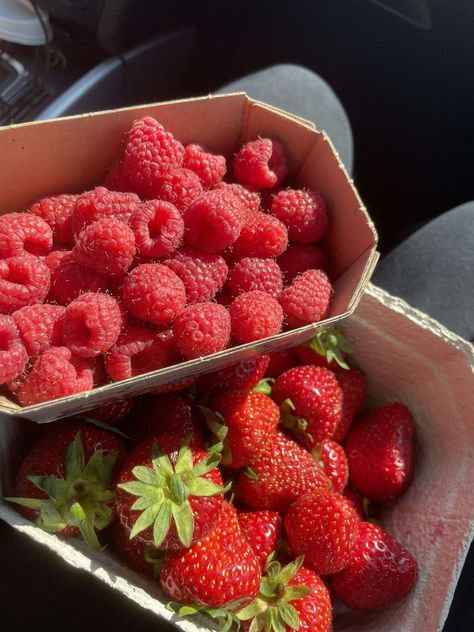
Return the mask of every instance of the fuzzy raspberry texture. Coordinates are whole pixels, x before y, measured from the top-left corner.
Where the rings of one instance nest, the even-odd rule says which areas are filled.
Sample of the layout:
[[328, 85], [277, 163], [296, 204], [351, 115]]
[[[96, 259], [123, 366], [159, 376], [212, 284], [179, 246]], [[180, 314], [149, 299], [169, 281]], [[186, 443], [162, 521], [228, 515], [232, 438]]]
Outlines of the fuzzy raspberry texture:
[[184, 308], [186, 304], [186, 291], [182, 280], [169, 268], [161, 264], [142, 264], [133, 270], [124, 281], [122, 293], [122, 299], [127, 309], [138, 319], [151, 322], [159, 325], [171, 323], [174, 319]]
[[288, 325], [292, 327], [299, 327], [308, 324], [318, 322], [323, 319], [328, 315], [332, 291], [332, 286], [325, 272], [321, 270], [308, 270], [295, 278], [290, 286], [284, 290], [279, 300], [285, 314], [285, 318]]
[[105, 178], [103, 185], [106, 188], [111, 191], [118, 192], [134, 192], [135, 187], [134, 186], [127, 177], [125, 173], [123, 160], [119, 159], [114, 162], [110, 168]]
[[144, 373], [162, 368], [168, 364], [169, 354], [166, 342], [159, 336], [144, 327], [130, 327], [127, 331], [120, 335], [116, 343], [105, 356], [105, 367], [108, 374], [115, 382], [136, 376]]
[[75, 233], [78, 234], [88, 225], [100, 219], [116, 219], [121, 221], [127, 223], [140, 202], [140, 198], [134, 193], [116, 191], [112, 191], [102, 185], [92, 190], [85, 192], [79, 196], [75, 207], [74, 216], [74, 225]]
[[81, 232], [72, 251], [75, 260], [82, 265], [93, 270], [105, 277], [119, 276], [127, 271], [133, 260], [136, 250], [134, 233], [130, 227], [120, 220], [103, 218], [92, 223]]
[[157, 181], [155, 192], [157, 198], [172, 204], [182, 212], [197, 198], [202, 194], [203, 188], [199, 176], [189, 169], [183, 168], [179, 168], [164, 173]]
[[283, 321], [283, 311], [277, 300], [268, 294], [262, 291], [255, 290], [241, 294], [235, 299], [230, 307], [230, 313], [232, 329], [232, 334], [236, 341], [243, 344], [278, 334], [280, 333]]
[[260, 193], [251, 187], [247, 187], [236, 183], [219, 182], [215, 187], [216, 190], [226, 190], [232, 192], [241, 201], [243, 209], [246, 215], [253, 211], [257, 211], [260, 209], [261, 197]]
[[136, 191], [142, 199], [155, 199], [157, 182], [162, 174], [182, 166], [184, 155], [184, 146], [176, 140], [170, 132], [165, 131], [164, 127], [155, 119], [149, 116], [135, 121], [128, 135], [123, 162], [125, 176], [134, 186]]
[[135, 243], [139, 255], [149, 257], [161, 257], [173, 253], [181, 243], [184, 231], [184, 223], [180, 212], [174, 205], [168, 202], [159, 200], [152, 200], [140, 204], [130, 219], [130, 226], [135, 236]]
[[187, 208], [184, 213], [185, 231], [184, 238], [187, 243], [205, 252], [214, 253], [222, 251], [235, 242], [239, 236], [244, 220], [244, 215], [240, 200], [229, 191], [213, 190], [204, 194]]
[[87, 292], [104, 292], [107, 288], [107, 279], [96, 272], [83, 266], [75, 261], [70, 251], [53, 251], [44, 260], [51, 272], [51, 285], [49, 295], [49, 299], [56, 302], [60, 305], [67, 305], [81, 294]]
[[328, 268], [328, 262], [326, 254], [316, 245], [295, 243], [289, 245], [286, 251], [279, 256], [277, 261], [286, 280], [289, 284], [299, 274], [309, 269], [323, 269], [327, 274]]
[[197, 174], [201, 180], [205, 188], [210, 189], [223, 179], [227, 169], [225, 157], [221, 155], [216, 155], [209, 152], [202, 145], [192, 143], [185, 148], [184, 160], [183, 165]]
[[87, 293], [80, 296], [67, 306], [65, 310], [63, 336], [65, 344], [75, 355], [82, 357], [93, 357], [106, 352], [115, 344], [120, 333], [122, 323], [120, 310], [116, 299], [107, 294]]
[[185, 308], [173, 323], [173, 332], [175, 345], [184, 358], [189, 360], [221, 351], [228, 346], [231, 332], [230, 315], [224, 306], [210, 302], [193, 304]]
[[93, 375], [90, 365], [86, 359], [75, 357], [67, 347], [52, 347], [42, 353], [37, 359], [26, 377], [19, 387], [16, 393], [21, 405], [26, 406], [36, 404], [81, 392], [93, 389]]
[[299, 190], [293, 189], [285, 189], [274, 196], [271, 208], [271, 213], [283, 222], [288, 229], [289, 239], [295, 242], [309, 244], [319, 241], [323, 236], [326, 230], [328, 223], [328, 212], [326, 203], [320, 195], [312, 191]]
[[29, 356], [33, 358], [52, 346], [57, 347], [63, 345], [63, 328], [65, 309], [62, 305], [38, 304], [36, 305], [26, 306], [13, 313], [13, 318], [18, 329], [19, 334]]
[[217, 293], [223, 286], [226, 280], [228, 272], [228, 268], [226, 262], [220, 255], [216, 254], [203, 253], [188, 246], [184, 246], [170, 258], [162, 262], [165, 265], [179, 276], [185, 286], [188, 303], [195, 303], [208, 301], [214, 298]]
[[8, 213], [0, 217], [0, 258], [3, 259], [14, 257], [28, 253], [38, 256], [47, 254], [51, 250], [53, 239], [53, 233], [51, 228], [47, 222], [41, 217], [28, 213], [15, 213]]
[[277, 186], [286, 176], [288, 172], [288, 167], [284, 149], [280, 142], [274, 139], [262, 138], [246, 143], [237, 154], [234, 161], [234, 176], [239, 183], [252, 186], [259, 190], [268, 189]]
[[0, 315], [0, 384], [4, 384], [17, 378], [23, 371], [28, 360], [28, 355], [24, 345], [20, 337], [17, 327], [13, 318], [6, 315]]
[[48, 266], [39, 258], [27, 253], [4, 260], [0, 260], [0, 314], [10, 314], [22, 307], [42, 302], [48, 294], [50, 287], [50, 272]]
[[281, 271], [278, 265], [273, 259], [243, 258], [233, 266], [229, 274], [228, 280], [228, 284], [234, 296], [247, 292], [255, 290], [260, 290], [265, 292], [274, 298], [278, 298], [281, 293], [283, 288], [283, 284]]
[[246, 257], [271, 258], [281, 255], [286, 249], [288, 245], [288, 233], [286, 227], [275, 217], [259, 211], [248, 213], [247, 218], [238, 238], [232, 247], [231, 254], [234, 260]]
[[74, 242], [74, 226], [73, 222], [76, 203], [80, 195], [70, 194], [63, 194], [44, 198], [33, 204], [29, 209], [30, 213], [40, 217], [45, 220], [52, 230], [54, 243], [58, 246], [68, 248], [72, 247]]

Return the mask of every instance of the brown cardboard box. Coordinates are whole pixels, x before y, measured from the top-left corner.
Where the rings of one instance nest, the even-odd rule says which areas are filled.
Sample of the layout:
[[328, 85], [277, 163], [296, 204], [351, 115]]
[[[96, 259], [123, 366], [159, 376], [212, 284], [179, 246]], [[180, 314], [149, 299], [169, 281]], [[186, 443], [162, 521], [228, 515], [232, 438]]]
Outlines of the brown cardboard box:
[[[356, 313], [347, 319], [343, 327], [355, 350], [354, 360], [368, 376], [369, 398], [373, 403], [396, 400], [404, 402], [412, 410], [416, 423], [417, 463], [414, 482], [407, 492], [388, 509], [384, 517], [384, 526], [413, 553], [419, 564], [419, 578], [414, 591], [399, 603], [370, 614], [337, 610], [333, 632], [437, 632], [442, 629], [460, 572], [474, 532], [474, 497], [471, 490], [474, 477], [474, 348], [420, 312], [369, 284]], [[9, 506], [0, 502], [0, 517], [21, 531], [48, 547], [73, 566], [83, 569], [143, 607], [168, 620], [173, 616], [165, 607], [166, 599], [154, 581], [141, 577], [121, 564], [110, 552], [94, 553], [77, 540], [64, 541], [35, 527]], [[28, 430], [35, 427], [30, 421], [6, 420], [0, 426], [0, 498], [11, 492], [11, 481], [28, 441]], [[176, 628], [193, 632], [217, 629], [206, 619], [176, 622]]]
[[107, 401], [145, 392], [151, 388], [187, 376], [202, 373], [253, 355], [293, 345], [310, 338], [321, 325], [340, 320], [354, 311], [376, 262], [376, 232], [352, 183], [326, 135], [313, 129], [312, 124], [250, 99], [244, 93], [143, 106], [41, 122], [29, 123], [0, 129], [1, 182], [0, 191], [0, 212], [25, 210], [34, 200], [42, 196], [63, 192], [80, 192], [101, 183], [112, 162], [120, 155], [123, 138], [134, 120], [145, 115], [153, 115], [183, 143], [194, 141], [204, 144], [213, 152], [223, 153], [230, 159], [240, 144], [258, 136], [272, 136], [283, 142], [289, 158], [291, 180], [295, 185], [315, 188], [327, 199], [331, 214], [331, 223], [322, 244], [330, 254], [336, 281], [334, 299], [329, 317], [324, 323], [306, 326], [259, 342], [245, 345], [81, 394], [21, 409], [6, 397], [0, 397], [0, 414], [18, 416], [41, 422], [45, 422], [92, 408]]

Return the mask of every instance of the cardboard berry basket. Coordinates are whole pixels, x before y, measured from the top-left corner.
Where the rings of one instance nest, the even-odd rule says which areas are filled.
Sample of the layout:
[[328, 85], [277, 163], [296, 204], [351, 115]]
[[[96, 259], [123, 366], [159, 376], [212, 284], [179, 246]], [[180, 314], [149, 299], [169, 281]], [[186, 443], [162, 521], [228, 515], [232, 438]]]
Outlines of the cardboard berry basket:
[[[354, 347], [354, 362], [367, 374], [369, 399], [374, 403], [397, 400], [407, 404], [414, 416], [416, 424], [417, 463], [414, 481], [408, 491], [388, 508], [383, 517], [383, 525], [413, 553], [419, 565], [419, 578], [413, 591], [399, 603], [369, 614], [341, 609], [335, 615], [334, 632], [436, 632], [442, 630], [460, 572], [474, 532], [474, 497], [470, 491], [474, 474], [474, 348], [420, 312], [370, 284], [356, 312], [344, 322], [344, 330]], [[194, 632], [218, 629], [209, 621], [202, 619], [176, 621], [165, 606], [167, 599], [153, 580], [143, 578], [127, 568], [109, 552], [94, 553], [78, 540], [63, 540], [42, 531], [0, 500], [0, 516], [15, 528], [48, 547], [74, 567], [84, 570], [143, 607], [168, 620], [173, 620], [177, 628]], [[11, 493], [13, 476], [37, 426], [30, 421], [6, 419], [0, 426], [0, 498]]]
[[62, 192], [82, 192], [102, 183], [109, 168], [121, 152], [124, 137], [135, 119], [148, 115], [154, 116], [183, 143], [198, 142], [208, 147], [210, 151], [223, 154], [230, 161], [241, 144], [260, 136], [276, 137], [283, 143], [288, 157], [290, 170], [288, 180], [293, 186], [314, 188], [327, 199], [330, 215], [330, 225], [321, 245], [329, 255], [334, 280], [334, 294], [329, 317], [324, 323], [309, 325], [254, 343], [243, 345], [209, 356], [156, 371], [118, 383], [107, 385], [88, 392], [42, 404], [21, 408], [6, 396], [0, 397], [0, 414], [27, 418], [39, 422], [49, 421], [93, 408], [99, 404], [145, 392], [154, 387], [185, 377], [202, 373], [249, 356], [293, 345], [310, 338], [321, 325], [340, 320], [353, 312], [367, 283], [377, 259], [376, 247], [377, 237], [374, 227], [352, 183], [325, 133], [316, 131], [311, 124], [248, 98], [245, 94], [235, 94], [136, 107], [0, 128], [1, 183], [0, 190], [0, 213], [26, 210], [35, 199]]

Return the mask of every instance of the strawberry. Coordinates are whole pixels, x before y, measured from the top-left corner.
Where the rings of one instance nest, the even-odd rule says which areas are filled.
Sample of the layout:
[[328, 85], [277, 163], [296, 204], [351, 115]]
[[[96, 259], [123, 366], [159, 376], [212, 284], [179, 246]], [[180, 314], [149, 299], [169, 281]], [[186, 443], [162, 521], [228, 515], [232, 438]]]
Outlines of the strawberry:
[[236, 498], [249, 507], [257, 509], [264, 509], [283, 512], [300, 496], [311, 489], [329, 489], [331, 484], [321, 467], [309, 452], [281, 432], [276, 432], [272, 442], [265, 442], [254, 456], [250, 464], [250, 468], [241, 472], [238, 477], [235, 488]]
[[401, 403], [390, 403], [380, 406], [357, 421], [350, 429], [345, 445], [349, 465], [351, 485], [364, 497], [377, 501], [389, 501], [394, 499], [407, 489], [413, 477], [414, 465], [414, 447], [413, 443], [414, 421], [408, 409]]
[[346, 487], [342, 493], [345, 498], [351, 505], [356, 512], [361, 521], [366, 521], [366, 515], [364, 507], [364, 502], [361, 496], [355, 490], [350, 487]]
[[297, 438], [311, 448], [326, 438], [331, 438], [341, 418], [342, 410], [342, 391], [334, 375], [330, 370], [323, 367], [309, 365], [292, 368], [278, 377], [273, 387], [272, 395], [275, 400], [282, 408], [282, 426], [292, 429]]
[[135, 398], [128, 398], [126, 399], [120, 399], [93, 409], [89, 411], [87, 411], [86, 416], [90, 418], [103, 421], [109, 424], [116, 424], [121, 422], [129, 415], [133, 408], [135, 403]]
[[311, 453], [319, 463], [332, 483], [333, 491], [341, 493], [347, 484], [349, 475], [349, 470], [347, 458], [343, 447], [334, 441], [325, 438]]
[[416, 561], [408, 551], [392, 536], [377, 525], [367, 522], [360, 522], [358, 534], [351, 558], [347, 566], [338, 573], [332, 576], [332, 583], [335, 593], [343, 603], [351, 608], [359, 610], [372, 610], [400, 600], [411, 590], [416, 582], [418, 569]]
[[305, 556], [305, 563], [307, 567], [322, 575], [335, 573], [345, 567], [350, 559], [357, 535], [359, 520], [355, 511], [347, 500], [340, 493], [316, 490], [312, 490], [299, 498], [289, 508], [284, 519], [284, 524], [289, 544], [294, 554]]
[[325, 367], [333, 370], [339, 366], [347, 370], [349, 367], [345, 360], [347, 354], [352, 352], [352, 348], [339, 330], [334, 327], [329, 327], [320, 330], [308, 341], [295, 347], [294, 352], [301, 363]]
[[266, 354], [252, 358], [248, 358], [208, 374], [200, 376], [197, 383], [198, 391], [201, 395], [212, 396], [221, 392], [233, 389], [245, 390], [255, 387], [264, 375], [270, 359]]
[[89, 424], [64, 421], [40, 439], [26, 456], [21, 465], [16, 480], [14, 489], [15, 497], [7, 499], [20, 505], [22, 512], [44, 530], [57, 533], [63, 536], [81, 536], [92, 548], [101, 549], [96, 533], [111, 523], [114, 517], [113, 504], [115, 494], [112, 485], [114, 471], [125, 454], [125, 448], [121, 440], [111, 433]]
[[277, 512], [271, 511], [240, 511], [238, 514], [238, 519], [241, 530], [243, 534], [247, 539], [258, 559], [262, 570], [265, 569], [269, 555], [276, 549], [278, 541], [281, 535], [282, 523], [281, 515]]
[[160, 441], [160, 437], [153, 437], [138, 444], [128, 456], [121, 469], [118, 478], [116, 502], [117, 513], [122, 524], [129, 532], [130, 539], [134, 538], [146, 545], [164, 549], [178, 550], [190, 546], [206, 535], [212, 528], [218, 517], [223, 499], [222, 477], [216, 467], [220, 459], [217, 453], [207, 453], [197, 448], [182, 447], [179, 451], [162, 451], [167, 448]]
[[164, 554], [153, 547], [146, 547], [143, 543], [129, 537], [129, 533], [118, 520], [112, 527], [110, 545], [120, 559], [124, 561], [128, 566], [141, 573], [154, 577], [159, 573], [159, 568], [161, 565], [161, 559]]
[[342, 390], [343, 395], [342, 414], [333, 436], [334, 441], [339, 443], [343, 442], [357, 413], [362, 406], [365, 398], [366, 390], [366, 382], [364, 374], [356, 369], [347, 369], [336, 368], [332, 370]]
[[269, 363], [265, 373], [265, 377], [277, 378], [280, 374], [297, 365], [298, 363], [292, 349], [284, 349], [282, 350], [276, 351], [269, 354]]

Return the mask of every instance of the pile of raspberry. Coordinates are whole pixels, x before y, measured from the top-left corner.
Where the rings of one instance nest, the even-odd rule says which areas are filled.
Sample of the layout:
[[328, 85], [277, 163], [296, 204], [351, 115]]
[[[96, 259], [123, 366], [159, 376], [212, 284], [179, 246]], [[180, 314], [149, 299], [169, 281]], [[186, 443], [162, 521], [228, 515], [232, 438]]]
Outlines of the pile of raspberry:
[[184, 146], [154, 118], [146, 117], [136, 121], [125, 138], [123, 154], [111, 168], [102, 185], [80, 194], [60, 194], [38, 200], [25, 212], [4, 214], [0, 219], [0, 334], [3, 338], [0, 351], [0, 381], [26, 406], [81, 392], [111, 381], [116, 381], [278, 334], [283, 330], [323, 320], [328, 314], [332, 291], [326, 255], [318, 245], [328, 226], [328, 211], [324, 199], [315, 191], [282, 187], [289, 170], [284, 148], [277, 139], [261, 138], [244, 144], [234, 157], [230, 175], [226, 158], [194, 143]]

